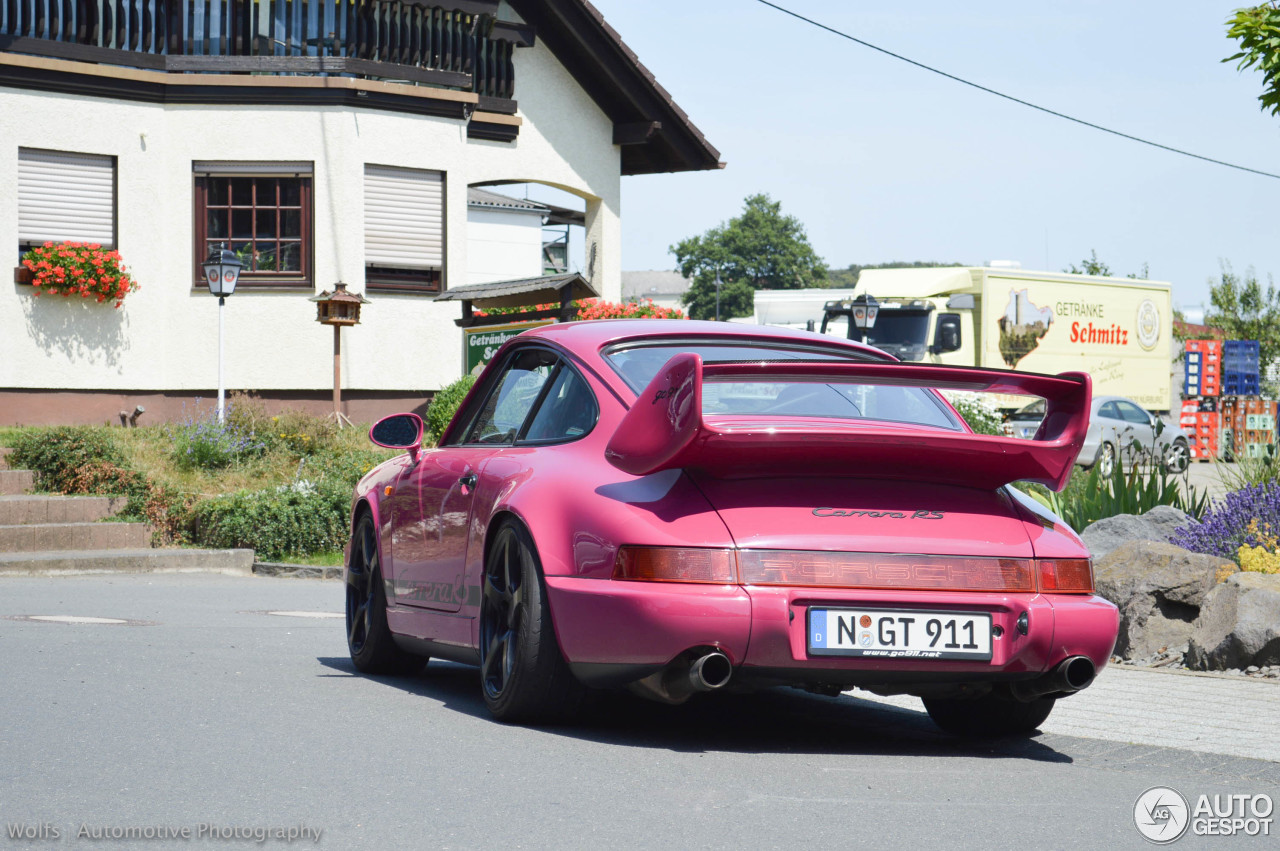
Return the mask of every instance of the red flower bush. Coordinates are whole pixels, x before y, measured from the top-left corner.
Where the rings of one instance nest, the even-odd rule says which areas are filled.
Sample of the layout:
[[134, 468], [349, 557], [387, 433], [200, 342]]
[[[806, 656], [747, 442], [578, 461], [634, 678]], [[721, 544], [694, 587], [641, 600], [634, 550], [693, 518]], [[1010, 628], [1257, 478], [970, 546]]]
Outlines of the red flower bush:
[[[687, 319], [686, 315], [678, 308], [667, 308], [657, 305], [650, 299], [643, 299], [637, 302], [627, 302], [615, 303], [593, 298], [576, 301], [574, 305], [578, 310], [578, 320], [645, 318], [664, 319]], [[502, 315], [527, 311], [543, 311], [557, 309], [559, 304], [549, 303], [530, 307], [492, 308], [488, 310], [474, 309], [474, 316]]]
[[36, 296], [46, 292], [68, 297], [75, 295], [85, 298], [94, 298], [99, 303], [114, 299], [116, 308], [120, 307], [126, 294], [138, 288], [138, 284], [126, 270], [121, 257], [116, 250], [104, 250], [101, 245], [70, 242], [62, 243], [46, 242], [43, 246], [29, 250], [21, 258], [22, 265], [32, 272]]

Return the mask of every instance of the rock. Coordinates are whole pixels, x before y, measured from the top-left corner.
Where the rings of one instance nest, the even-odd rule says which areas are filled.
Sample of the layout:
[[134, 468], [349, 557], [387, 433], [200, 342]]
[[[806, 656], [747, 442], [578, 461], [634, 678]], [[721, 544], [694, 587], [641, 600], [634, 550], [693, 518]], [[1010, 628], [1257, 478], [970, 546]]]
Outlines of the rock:
[[1081, 534], [1082, 539], [1091, 552], [1095, 560], [1103, 558], [1116, 548], [1130, 541], [1152, 541], [1167, 544], [1177, 527], [1188, 525], [1192, 520], [1187, 514], [1170, 506], [1158, 506], [1141, 515], [1122, 514], [1100, 520], [1085, 528]]
[[1188, 643], [1195, 622], [1210, 592], [1227, 577], [1239, 571], [1235, 564], [1215, 556], [1194, 553], [1166, 543], [1131, 541], [1117, 548], [1095, 564], [1096, 592], [1120, 608], [1120, 629], [1114, 653], [1124, 659], [1147, 658], [1166, 648], [1177, 648]]
[[1203, 670], [1277, 665], [1280, 661], [1280, 575], [1243, 572], [1233, 575], [1210, 592], [1194, 625], [1187, 657], [1188, 667]]

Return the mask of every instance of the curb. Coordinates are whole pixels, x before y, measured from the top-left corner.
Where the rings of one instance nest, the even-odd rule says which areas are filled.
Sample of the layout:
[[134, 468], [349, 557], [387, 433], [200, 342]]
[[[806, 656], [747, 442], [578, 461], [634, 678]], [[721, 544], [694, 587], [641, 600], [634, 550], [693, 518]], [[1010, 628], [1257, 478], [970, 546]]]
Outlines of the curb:
[[286, 563], [266, 562], [256, 562], [252, 563], [252, 573], [256, 576], [265, 576], [281, 578], [315, 579], [326, 580], [342, 580], [343, 566], [310, 566]]
[[0, 554], [0, 576], [54, 576], [159, 573], [210, 573], [244, 576], [252, 575], [253, 549], [235, 549], [219, 550], [171, 548], [158, 549], [71, 550]]

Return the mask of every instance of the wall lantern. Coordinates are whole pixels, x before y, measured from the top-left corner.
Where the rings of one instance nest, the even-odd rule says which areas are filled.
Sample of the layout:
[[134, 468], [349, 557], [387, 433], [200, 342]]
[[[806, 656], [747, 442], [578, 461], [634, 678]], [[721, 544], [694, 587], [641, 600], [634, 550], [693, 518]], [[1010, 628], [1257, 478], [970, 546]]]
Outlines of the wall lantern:
[[337, 282], [333, 292], [324, 291], [308, 300], [317, 303], [317, 322], [333, 327], [333, 358], [334, 374], [333, 401], [334, 409], [331, 416], [339, 427], [353, 424], [341, 411], [341, 341], [340, 332], [342, 327], [359, 325], [361, 306], [370, 302], [359, 294], [348, 292], [345, 283]]
[[225, 390], [223, 364], [224, 358], [224, 325], [223, 310], [226, 297], [234, 293], [243, 264], [237, 257], [235, 253], [225, 248], [225, 243], [219, 243], [217, 248], [212, 249], [209, 256], [202, 265], [205, 281], [211, 294], [219, 299], [218, 320], [218, 370], [217, 415], [219, 423], [225, 422]]
[[851, 305], [853, 321], [856, 327], [863, 330], [874, 328], [879, 308], [878, 302], [873, 296], [863, 293], [853, 300]]

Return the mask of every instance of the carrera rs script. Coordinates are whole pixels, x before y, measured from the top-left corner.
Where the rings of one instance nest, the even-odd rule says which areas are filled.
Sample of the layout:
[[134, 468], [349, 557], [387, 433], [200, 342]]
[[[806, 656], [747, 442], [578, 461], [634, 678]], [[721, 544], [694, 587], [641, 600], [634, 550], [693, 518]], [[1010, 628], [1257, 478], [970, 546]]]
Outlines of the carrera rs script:
[[813, 515], [819, 517], [861, 517], [874, 518], [940, 520], [944, 518], [944, 511], [916, 510], [909, 514], [905, 512], [895, 511], [857, 510], [819, 507], [812, 510]]

